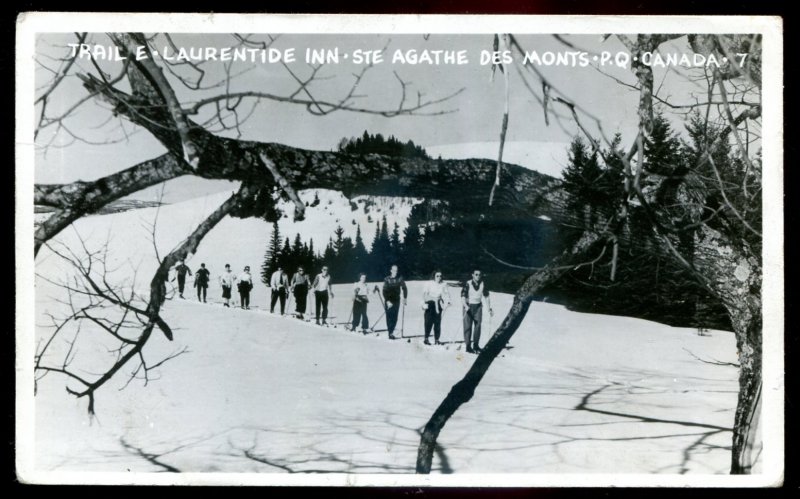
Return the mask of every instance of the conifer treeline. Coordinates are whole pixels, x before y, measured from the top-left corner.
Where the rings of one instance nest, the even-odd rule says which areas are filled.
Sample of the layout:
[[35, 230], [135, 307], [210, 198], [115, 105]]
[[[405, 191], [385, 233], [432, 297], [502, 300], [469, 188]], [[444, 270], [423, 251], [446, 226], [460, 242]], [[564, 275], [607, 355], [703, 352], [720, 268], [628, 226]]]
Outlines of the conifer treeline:
[[360, 224], [357, 228], [355, 239], [344, 236], [344, 229], [338, 225], [321, 255], [314, 250], [313, 238], [304, 243], [298, 234], [291, 246], [287, 237], [282, 243], [277, 222], [273, 224], [273, 230], [261, 270], [262, 282], [267, 283], [272, 273], [280, 266], [291, 275], [301, 266], [309, 273], [313, 274], [320, 271], [323, 266], [328, 266], [334, 283], [357, 281], [360, 272], [367, 273], [369, 280], [381, 279], [388, 274], [389, 266], [399, 263], [403, 247], [400, 238], [398, 225], [395, 223], [390, 233], [385, 214], [376, 226], [376, 233], [369, 251], [362, 240]]
[[380, 133], [374, 135], [370, 134], [365, 130], [361, 137], [343, 138], [338, 145], [338, 151], [343, 153], [352, 154], [379, 154], [388, 156], [430, 159], [426, 151], [420, 146], [415, 145], [413, 141], [410, 140], [404, 143], [392, 136], [387, 139], [383, 137]]
[[391, 266], [396, 264], [406, 279], [428, 279], [434, 270], [443, 270], [446, 280], [464, 280], [476, 267], [483, 270], [493, 290], [500, 291], [512, 291], [526, 275], [500, 262], [497, 258], [519, 265], [542, 265], [559, 250], [558, 236], [546, 221], [535, 219], [514, 218], [494, 219], [467, 219], [455, 217], [444, 203], [427, 200], [413, 207], [402, 236], [398, 224], [388, 224], [385, 214], [377, 224], [375, 235], [369, 249], [365, 246], [359, 224], [354, 238], [344, 236], [344, 229], [339, 225], [320, 254], [313, 250], [313, 241], [303, 242], [298, 235], [291, 245], [288, 238], [282, 239], [275, 223], [262, 268], [262, 281], [267, 283], [272, 272], [280, 266], [291, 275], [301, 266], [309, 273], [316, 273], [324, 266], [328, 266], [334, 283], [355, 282], [360, 272], [365, 272], [369, 281], [381, 280], [387, 275]]
[[[571, 272], [544, 292], [554, 301], [560, 301], [577, 310], [640, 317], [680, 326], [709, 327], [725, 329], [730, 327], [726, 314], [720, 303], [695, 281], [690, 273], [665, 254], [642, 207], [632, 202], [628, 207], [629, 213], [622, 231], [615, 277], [611, 278], [612, 259], [610, 252], [593, 266], [584, 266]], [[598, 226], [603, 219], [618, 209], [625, 195], [623, 166], [620, 157], [626, 153], [620, 149], [621, 139], [618, 134], [607, 149], [593, 151], [579, 136], [573, 140], [570, 147], [568, 163], [563, 175], [568, 209], [577, 225], [587, 227]], [[687, 139], [682, 140], [662, 114], [655, 114], [653, 130], [644, 145], [644, 165], [643, 190], [665, 193], [673, 179], [679, 179], [702, 162], [698, 159], [720, 131], [709, 128], [700, 116], [691, 116], [686, 125]], [[693, 200], [683, 198], [684, 205], [676, 204], [664, 206], [657, 196], [651, 208], [658, 211], [659, 216], [669, 215], [675, 225], [685, 224], [686, 228], [676, 233], [673, 243], [691, 261], [694, 254], [694, 228], [680, 218]], [[699, 176], [713, 179], [718, 174], [733, 185], [742, 184], [740, 159], [732, 154], [727, 141], [721, 141], [711, 153], [718, 172], [699, 171]]]

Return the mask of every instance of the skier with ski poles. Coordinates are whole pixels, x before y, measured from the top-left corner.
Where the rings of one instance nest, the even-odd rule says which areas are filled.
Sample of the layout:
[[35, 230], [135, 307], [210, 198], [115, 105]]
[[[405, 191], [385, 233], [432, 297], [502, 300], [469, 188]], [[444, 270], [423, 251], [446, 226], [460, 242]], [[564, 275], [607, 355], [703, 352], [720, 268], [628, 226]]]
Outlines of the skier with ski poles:
[[405, 282], [402, 277], [398, 275], [398, 265], [392, 265], [390, 269], [390, 275], [385, 278], [382, 284], [382, 294], [385, 301], [384, 305], [389, 339], [395, 339], [394, 335], [394, 331], [396, 327], [402, 290], [402, 302], [404, 306], [407, 301], [408, 290]]
[[180, 298], [184, 298], [183, 294], [185, 285], [186, 276], [187, 272], [192, 277], [192, 273], [189, 267], [181, 260], [178, 265], [174, 269], [176, 273], [172, 280], [174, 281], [177, 278], [179, 290], [179, 294]]
[[315, 321], [317, 325], [320, 325], [320, 310], [322, 310], [322, 325], [327, 325], [328, 309], [328, 305], [329, 297], [331, 300], [334, 296], [330, 283], [331, 276], [328, 272], [327, 266], [323, 266], [321, 273], [316, 276], [311, 287], [314, 291], [315, 303]]
[[355, 283], [354, 288], [352, 316], [351, 330], [355, 331], [360, 321], [363, 333], [366, 333], [369, 328], [369, 321], [367, 315], [367, 305], [369, 301], [368, 297], [369, 291], [366, 281], [366, 274], [362, 273], [359, 276], [359, 281]]
[[201, 267], [195, 272], [195, 280], [194, 285], [197, 289], [197, 295], [198, 301], [201, 301], [206, 304], [207, 290], [210, 279], [210, 272], [206, 268], [204, 263], [201, 263]]
[[274, 313], [275, 304], [280, 300], [280, 309], [281, 315], [284, 315], [287, 296], [287, 289], [289, 286], [289, 282], [288, 277], [280, 265], [277, 270], [271, 275], [270, 282], [271, 293], [270, 304], [270, 313]]
[[222, 297], [224, 301], [223, 305], [226, 307], [230, 307], [231, 292], [235, 279], [235, 277], [231, 270], [230, 264], [225, 264], [225, 271], [219, 278], [220, 283], [222, 288]]
[[467, 353], [479, 353], [481, 349], [479, 345], [481, 330], [483, 301], [485, 302], [489, 310], [490, 318], [493, 314], [489, 294], [482, 279], [482, 274], [480, 270], [474, 270], [472, 274], [472, 279], [468, 280], [462, 288], [461, 295], [462, 299], [464, 339]]
[[424, 344], [430, 345], [429, 338], [431, 330], [433, 328], [435, 344], [440, 346], [441, 324], [442, 315], [444, 311], [451, 303], [449, 294], [446, 283], [442, 281], [442, 272], [437, 270], [432, 273], [432, 280], [426, 283], [423, 292], [424, 324]]
[[309, 279], [302, 267], [298, 267], [297, 271], [293, 277], [291, 285], [291, 289], [295, 299], [296, 305], [296, 310], [297, 318], [304, 321], [304, 315], [306, 311], [306, 304], [309, 287]]
[[241, 308], [244, 309], [249, 310], [250, 296], [250, 292], [253, 287], [253, 281], [249, 266], [245, 266], [243, 272], [237, 276], [237, 285], [240, 296]]

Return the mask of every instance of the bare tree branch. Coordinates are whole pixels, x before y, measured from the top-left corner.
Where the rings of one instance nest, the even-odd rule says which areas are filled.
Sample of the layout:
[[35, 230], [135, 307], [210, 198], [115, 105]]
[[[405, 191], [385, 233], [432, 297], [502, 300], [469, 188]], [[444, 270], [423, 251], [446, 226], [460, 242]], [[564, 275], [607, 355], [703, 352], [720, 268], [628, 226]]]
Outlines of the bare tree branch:
[[188, 168], [171, 154], [167, 153], [96, 181], [88, 182], [81, 181], [70, 184], [38, 184], [34, 186], [34, 204], [59, 208], [36, 229], [34, 250], [37, 255], [41, 246], [74, 221], [85, 215], [93, 213], [109, 203], [145, 188], [188, 173]]
[[147, 52], [147, 57], [137, 58], [135, 63], [150, 79], [153, 84], [159, 91], [168, 109], [174, 125], [179, 135], [183, 151], [183, 160], [195, 170], [198, 168], [200, 157], [198, 147], [189, 136], [191, 127], [182, 110], [180, 103], [171, 86], [164, 75], [161, 69], [154, 61], [143, 35], [138, 34], [130, 34], [110, 35], [116, 44], [126, 49], [129, 54], [135, 54], [138, 47], [144, 47]]

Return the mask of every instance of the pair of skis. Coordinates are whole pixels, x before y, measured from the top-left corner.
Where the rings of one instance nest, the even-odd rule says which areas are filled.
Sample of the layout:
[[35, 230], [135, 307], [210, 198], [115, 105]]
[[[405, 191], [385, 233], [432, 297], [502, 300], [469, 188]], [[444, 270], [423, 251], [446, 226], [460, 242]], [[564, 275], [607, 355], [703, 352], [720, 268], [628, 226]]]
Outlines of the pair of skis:
[[[333, 322], [327, 322], [326, 320], [322, 323], [317, 322], [316, 320], [307, 314], [301, 314], [304, 316], [300, 319], [300, 314], [296, 312], [289, 312], [291, 313], [282, 314], [281, 317], [289, 317], [297, 319], [305, 323], [322, 327], [337, 328], [339, 323]], [[328, 320], [336, 317], [334, 316], [328, 316]]]

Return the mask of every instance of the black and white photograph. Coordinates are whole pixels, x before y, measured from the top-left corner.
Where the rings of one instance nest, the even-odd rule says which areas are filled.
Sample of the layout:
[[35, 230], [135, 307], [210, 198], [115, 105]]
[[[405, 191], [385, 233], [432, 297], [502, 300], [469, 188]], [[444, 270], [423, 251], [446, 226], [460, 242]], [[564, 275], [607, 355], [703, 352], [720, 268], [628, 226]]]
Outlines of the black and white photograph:
[[783, 356], [783, 184], [782, 23], [771, 17], [630, 17], [239, 15], [30, 13], [19, 17], [17, 43], [17, 475], [25, 483], [475, 486], [780, 486], [784, 475]]

